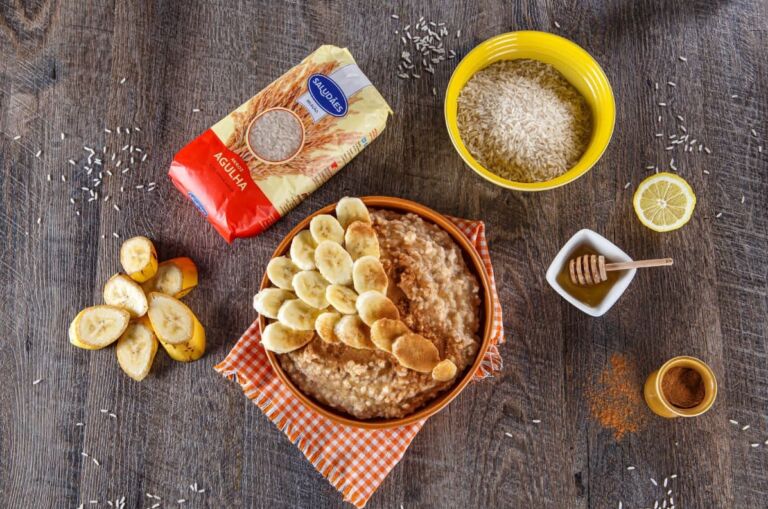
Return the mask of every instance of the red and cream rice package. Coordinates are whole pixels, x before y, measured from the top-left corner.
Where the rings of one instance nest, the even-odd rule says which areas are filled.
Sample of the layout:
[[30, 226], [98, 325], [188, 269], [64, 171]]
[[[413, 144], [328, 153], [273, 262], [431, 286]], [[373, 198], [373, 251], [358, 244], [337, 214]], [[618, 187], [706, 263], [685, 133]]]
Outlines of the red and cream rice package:
[[284, 215], [337, 172], [383, 131], [391, 111], [385, 100], [360, 69], [347, 49], [326, 45], [320, 47], [297, 65], [180, 150], [172, 162], [169, 174], [175, 186], [192, 201], [206, 218], [227, 241], [259, 234]]

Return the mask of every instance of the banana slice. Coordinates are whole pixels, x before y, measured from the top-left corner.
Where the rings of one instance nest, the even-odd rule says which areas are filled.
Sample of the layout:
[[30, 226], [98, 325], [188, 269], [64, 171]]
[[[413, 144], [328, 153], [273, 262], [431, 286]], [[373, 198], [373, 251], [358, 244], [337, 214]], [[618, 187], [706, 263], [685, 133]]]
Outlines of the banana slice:
[[313, 270], [311, 271], [302, 271], [296, 274], [293, 279], [293, 285], [296, 295], [307, 304], [318, 309], [324, 309], [329, 305], [326, 296], [326, 288], [330, 285], [319, 272]]
[[118, 340], [116, 346], [116, 354], [118, 362], [123, 371], [131, 378], [136, 381], [141, 381], [147, 376], [151, 368], [158, 346], [157, 340], [151, 326], [141, 321], [137, 321], [131, 323]]
[[137, 236], [127, 240], [121, 245], [120, 252], [120, 262], [124, 270], [131, 278], [140, 283], [146, 281], [155, 276], [158, 268], [158, 264], [156, 250], [151, 240], [143, 236]]
[[376, 258], [380, 258], [380, 250], [378, 240], [374, 229], [370, 224], [359, 221], [355, 221], [348, 226], [345, 235], [345, 247], [354, 261], [364, 256], [372, 256]]
[[290, 291], [277, 288], [265, 288], [255, 295], [253, 301], [253, 307], [262, 316], [273, 319], [277, 319], [277, 314], [280, 308], [285, 301], [291, 299], [295, 299], [296, 295]]
[[103, 290], [103, 297], [106, 304], [124, 309], [129, 312], [132, 318], [137, 318], [146, 314], [148, 308], [148, 304], [146, 296], [142, 288], [131, 278], [123, 274], [116, 274], [109, 279], [106, 283]]
[[319, 314], [315, 322], [315, 330], [322, 340], [328, 343], [338, 343], [339, 339], [336, 335], [334, 331], [335, 326], [342, 317], [341, 313], [333, 312], [326, 312]]
[[383, 351], [392, 352], [392, 343], [399, 337], [410, 332], [410, 330], [403, 321], [387, 318], [383, 318], [374, 322], [371, 327], [371, 339], [375, 346]]
[[353, 221], [361, 221], [365, 223], [371, 223], [371, 220], [369, 212], [366, 206], [361, 199], [352, 197], [344, 197], [336, 204], [336, 216], [342, 227], [347, 228]]
[[91, 350], [97, 350], [105, 347], [116, 341], [127, 328], [130, 320], [130, 315], [127, 310], [107, 305], [99, 305], [86, 308], [79, 312], [71, 323], [68, 331], [70, 343], [80, 348]]
[[298, 267], [304, 270], [311, 270], [315, 268], [315, 251], [317, 244], [313, 238], [309, 230], [301, 230], [292, 240], [290, 250], [290, 258]]
[[348, 346], [359, 349], [376, 349], [375, 345], [370, 340], [368, 328], [357, 315], [345, 315], [339, 319], [334, 328], [334, 333], [339, 340]]
[[446, 359], [439, 362], [432, 370], [432, 378], [437, 381], [444, 382], [452, 380], [456, 376], [457, 372], [457, 367], [450, 359]]
[[325, 214], [321, 214], [314, 217], [310, 222], [309, 230], [316, 244], [326, 240], [335, 242], [341, 245], [344, 241], [344, 229], [336, 218], [331, 215]]
[[155, 291], [167, 294], [177, 298], [181, 298], [189, 293], [198, 283], [198, 272], [195, 264], [189, 257], [179, 257], [161, 262], [158, 267], [156, 276], [141, 285], [146, 294]]
[[298, 331], [278, 322], [274, 322], [266, 326], [262, 334], [262, 338], [261, 342], [265, 349], [277, 353], [287, 353], [298, 349], [304, 346], [312, 340], [314, 336], [314, 331]]
[[326, 289], [326, 298], [330, 304], [334, 308], [342, 314], [355, 314], [357, 311], [355, 306], [358, 296], [358, 294], [353, 290], [345, 286], [339, 285], [329, 285]]
[[153, 292], [148, 295], [149, 305], [148, 316], [152, 327], [160, 343], [169, 355], [175, 360], [184, 362], [195, 361], [204, 355], [206, 342], [204, 329], [195, 315], [184, 303], [175, 298], [159, 292]]
[[423, 373], [431, 373], [434, 367], [440, 362], [438, 349], [432, 342], [420, 335], [412, 333], [407, 333], [396, 339], [392, 345], [392, 353], [401, 365], [412, 370]]
[[382, 264], [378, 258], [373, 256], [363, 256], [355, 261], [353, 265], [353, 285], [355, 290], [360, 294], [369, 291], [376, 291], [386, 295], [388, 284], [388, 278]]
[[274, 285], [280, 288], [288, 290], [293, 290], [292, 282], [293, 278], [301, 269], [297, 266], [288, 258], [284, 256], [272, 258], [266, 268], [268, 278]]
[[327, 280], [333, 284], [350, 285], [352, 282], [352, 273], [353, 261], [349, 253], [337, 243], [329, 241], [320, 242], [315, 250], [315, 262], [319, 271], [323, 276]]
[[364, 323], [370, 326], [375, 322], [383, 318], [388, 318], [398, 320], [400, 318], [398, 309], [392, 301], [384, 295], [375, 291], [369, 291], [359, 295], [356, 304], [356, 309]]
[[278, 312], [278, 321], [283, 324], [293, 329], [301, 331], [310, 331], [314, 330], [314, 324], [318, 314], [319, 310], [310, 306], [299, 299], [292, 299], [284, 302]]

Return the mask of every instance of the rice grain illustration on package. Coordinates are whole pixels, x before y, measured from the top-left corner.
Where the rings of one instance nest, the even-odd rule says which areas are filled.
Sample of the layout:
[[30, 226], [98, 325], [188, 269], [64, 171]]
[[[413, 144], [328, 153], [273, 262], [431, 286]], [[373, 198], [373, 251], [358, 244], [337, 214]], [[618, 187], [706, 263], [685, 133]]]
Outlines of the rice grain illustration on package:
[[320, 47], [297, 65], [180, 150], [174, 158], [169, 173], [174, 185], [193, 202], [205, 217], [228, 242], [262, 232], [335, 174], [383, 131], [391, 111], [385, 100], [360, 69], [347, 49], [326, 45]]

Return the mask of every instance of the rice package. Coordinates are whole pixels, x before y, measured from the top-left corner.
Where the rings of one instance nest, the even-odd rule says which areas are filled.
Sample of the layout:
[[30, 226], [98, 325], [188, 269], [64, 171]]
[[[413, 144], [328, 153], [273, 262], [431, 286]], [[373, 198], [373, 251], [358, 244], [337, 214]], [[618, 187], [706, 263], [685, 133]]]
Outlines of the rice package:
[[383, 131], [391, 111], [385, 100], [357, 65], [347, 49], [326, 45], [320, 47], [301, 62], [195, 139], [175, 155], [169, 174], [175, 186], [192, 201], [204, 216], [227, 241], [259, 234], [284, 215], [337, 172]]

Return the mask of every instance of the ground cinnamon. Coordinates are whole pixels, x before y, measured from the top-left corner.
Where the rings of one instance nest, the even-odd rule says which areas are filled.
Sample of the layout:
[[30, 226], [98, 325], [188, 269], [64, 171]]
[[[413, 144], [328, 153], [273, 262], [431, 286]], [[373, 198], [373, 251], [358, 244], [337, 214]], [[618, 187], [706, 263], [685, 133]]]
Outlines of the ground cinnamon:
[[609, 365], [603, 370], [593, 386], [586, 391], [592, 416], [603, 426], [612, 430], [616, 440], [620, 440], [625, 434], [639, 431], [645, 424], [644, 404], [641, 395], [642, 383], [634, 366], [627, 357], [621, 354], [612, 354], [609, 360]]
[[665, 397], [670, 403], [676, 407], [685, 409], [694, 407], [698, 405], [704, 400], [705, 394], [705, 387], [700, 373], [695, 369], [677, 366], [670, 369], [666, 372], [662, 380], [662, 391]]

